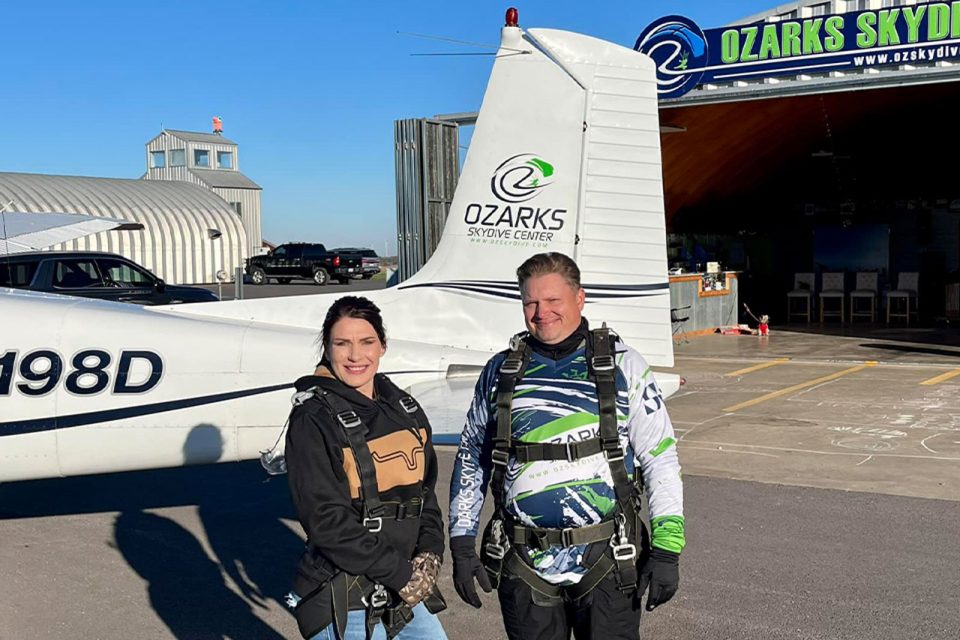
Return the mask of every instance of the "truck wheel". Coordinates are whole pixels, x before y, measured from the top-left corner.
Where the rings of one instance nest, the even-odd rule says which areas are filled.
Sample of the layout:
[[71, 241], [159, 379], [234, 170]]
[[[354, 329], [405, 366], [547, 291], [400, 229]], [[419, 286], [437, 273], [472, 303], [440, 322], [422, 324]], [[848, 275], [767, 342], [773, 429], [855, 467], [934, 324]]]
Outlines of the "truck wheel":
[[285, 285], [290, 283], [292, 279], [290, 278], [278, 278], [277, 280], [279, 284]]
[[316, 268], [313, 273], [313, 279], [314, 283], [320, 286], [323, 286], [327, 284], [329, 280], [329, 276], [325, 270], [321, 268]]
[[267, 280], [265, 272], [262, 268], [258, 267], [251, 268], [250, 277], [252, 282], [257, 285], [261, 285], [266, 284]]

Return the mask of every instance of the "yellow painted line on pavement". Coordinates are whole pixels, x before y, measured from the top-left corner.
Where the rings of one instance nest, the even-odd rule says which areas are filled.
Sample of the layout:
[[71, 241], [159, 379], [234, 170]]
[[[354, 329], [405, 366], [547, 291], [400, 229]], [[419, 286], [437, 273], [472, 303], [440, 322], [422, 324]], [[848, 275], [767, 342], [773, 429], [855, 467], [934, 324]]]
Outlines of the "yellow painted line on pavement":
[[953, 378], [960, 375], [960, 368], [959, 368], [934, 377], [926, 380], [920, 383], [922, 385], [935, 385], [939, 383]]
[[785, 395], [813, 386], [826, 382], [876, 366], [879, 363], [875, 361], [868, 361], [863, 364], [841, 371], [783, 389], [722, 409], [722, 411], [727, 413], [734, 412]]
[[726, 377], [730, 377], [742, 375], [750, 373], [788, 362], [790, 361], [790, 358], [777, 358], [775, 360], [730, 372], [723, 375]]

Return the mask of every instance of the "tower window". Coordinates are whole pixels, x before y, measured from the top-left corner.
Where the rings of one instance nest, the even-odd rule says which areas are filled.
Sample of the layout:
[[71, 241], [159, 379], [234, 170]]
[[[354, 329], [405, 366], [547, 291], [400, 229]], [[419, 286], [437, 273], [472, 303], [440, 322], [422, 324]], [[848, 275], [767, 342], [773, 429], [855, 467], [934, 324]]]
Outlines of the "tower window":
[[232, 152], [222, 151], [217, 151], [217, 167], [221, 169], [232, 169], [233, 167]]
[[164, 168], [166, 165], [165, 159], [166, 160], [164, 151], [151, 151], [150, 154], [151, 168]]
[[185, 149], [174, 149], [169, 152], [170, 167], [186, 166], [185, 155]]
[[210, 167], [210, 154], [208, 150], [203, 150], [196, 149], [194, 152], [194, 167]]

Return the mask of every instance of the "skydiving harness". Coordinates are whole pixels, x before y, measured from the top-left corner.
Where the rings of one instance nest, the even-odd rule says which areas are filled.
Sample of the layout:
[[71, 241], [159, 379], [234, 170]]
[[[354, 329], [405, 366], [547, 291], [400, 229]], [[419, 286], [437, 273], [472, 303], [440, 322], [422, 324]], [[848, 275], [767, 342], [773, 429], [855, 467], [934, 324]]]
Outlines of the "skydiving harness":
[[[528, 443], [514, 440], [512, 436], [512, 402], [516, 386], [523, 377], [530, 360], [531, 347], [518, 335], [511, 342], [511, 349], [500, 368], [496, 393], [497, 431], [493, 439], [491, 488], [495, 503], [494, 515], [485, 532], [481, 553], [485, 568], [493, 584], [497, 585], [504, 572], [520, 579], [532, 589], [534, 600], [543, 605], [556, 605], [564, 601], [576, 601], [587, 595], [613, 571], [621, 592], [636, 591], [638, 581], [637, 566], [638, 553], [646, 549], [646, 529], [639, 517], [642, 488], [628, 477], [619, 437], [616, 409], [615, 348], [616, 336], [605, 326], [591, 331], [585, 350], [589, 373], [596, 387], [599, 407], [599, 437], [565, 444], [547, 443]], [[509, 460], [512, 455], [519, 464], [536, 461], [561, 460], [572, 462], [602, 453], [606, 459], [611, 473], [617, 506], [612, 517], [595, 525], [562, 529], [551, 529], [523, 526], [508, 514], [505, 507], [505, 479]], [[583, 559], [596, 558], [577, 584], [568, 586], [555, 585], [541, 578], [525, 559], [529, 547], [543, 552], [551, 547], [568, 547], [583, 544], [590, 544]]]
[[[301, 622], [300, 605], [294, 610], [302, 635], [306, 638], [312, 637], [332, 622], [336, 624], [337, 638], [341, 640], [345, 638], [351, 591], [358, 588], [366, 613], [366, 639], [371, 639], [377, 624], [383, 623], [388, 639], [393, 639], [414, 616], [409, 606], [397, 596], [390, 594], [384, 585], [372, 581], [364, 576], [356, 576], [337, 570], [329, 580], [300, 602], [305, 603], [312, 595], [329, 598], [328, 607], [321, 607], [322, 611], [332, 611], [332, 617], [323, 615]], [[308, 390], [321, 401], [341, 426], [355, 459], [360, 482], [360, 496], [363, 511], [362, 524], [372, 533], [380, 533], [385, 520], [401, 521], [408, 518], [420, 518], [423, 507], [422, 495], [404, 502], [381, 502], [374, 461], [366, 440], [367, 429], [358, 415], [344, 399], [318, 387]], [[426, 423], [426, 418], [417, 402], [411, 396], [400, 396], [399, 407], [410, 417], [416, 416]], [[423, 602], [428, 611], [435, 614], [445, 609], [446, 604], [437, 586]], [[324, 590], [330, 592], [325, 597]]]

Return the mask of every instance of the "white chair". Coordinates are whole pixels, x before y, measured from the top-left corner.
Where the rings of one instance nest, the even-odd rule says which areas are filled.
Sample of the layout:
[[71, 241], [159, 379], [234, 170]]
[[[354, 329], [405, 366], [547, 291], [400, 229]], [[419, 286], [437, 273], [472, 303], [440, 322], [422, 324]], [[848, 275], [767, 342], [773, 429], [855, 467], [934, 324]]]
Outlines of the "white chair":
[[[850, 293], [850, 301], [849, 314], [850, 322], [853, 323], [856, 317], [869, 317], [871, 323], [876, 321], [876, 304], [878, 293], [878, 274], [875, 272], [858, 272], [856, 275], [856, 289]], [[869, 311], [863, 310], [862, 305], [858, 310], [857, 301], [865, 299], [869, 301]]]
[[[815, 285], [815, 273], [795, 273], [794, 280], [794, 289], [787, 293], [787, 322], [789, 323], [794, 315], [800, 315], [805, 316], [808, 325], [811, 320], [812, 303]], [[797, 299], [805, 301], [805, 312], [793, 312], [793, 300]]]
[[[839, 316], [841, 325], [844, 321], [845, 317], [845, 300], [846, 296], [845, 285], [845, 272], [832, 272], [822, 274], [822, 289], [819, 295], [820, 301], [820, 323], [823, 324], [825, 316], [833, 317]], [[839, 300], [840, 304], [839, 311], [832, 310], [826, 310], [828, 300]]]
[[[898, 284], [897, 289], [889, 291], [887, 295], [887, 324], [889, 324], [892, 318], [904, 318], [908, 327], [909, 325], [911, 313], [918, 316], [918, 288], [919, 272], [901, 272], [898, 277]], [[903, 301], [904, 312], [893, 311], [894, 301]], [[913, 301], [913, 305], [911, 309], [911, 301]]]

